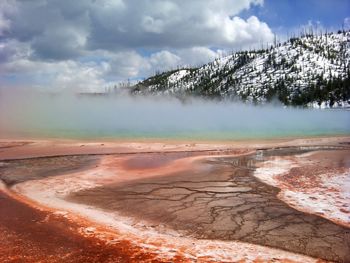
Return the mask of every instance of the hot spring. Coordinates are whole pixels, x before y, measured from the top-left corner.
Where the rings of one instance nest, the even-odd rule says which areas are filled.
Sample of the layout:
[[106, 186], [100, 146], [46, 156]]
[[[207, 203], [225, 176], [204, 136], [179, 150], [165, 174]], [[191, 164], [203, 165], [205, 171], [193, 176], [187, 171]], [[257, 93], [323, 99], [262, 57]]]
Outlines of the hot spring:
[[331, 110], [287, 108], [280, 105], [272, 105], [254, 106], [235, 102], [216, 102], [198, 99], [191, 99], [185, 102], [175, 99], [160, 97], [133, 97], [125, 95], [95, 96], [82, 96], [70, 94], [52, 94], [33, 92], [0, 92], [0, 131], [2, 135], [41, 137], [74, 138], [152, 138], [175, 139], [216, 140], [260, 139], [287, 137], [335, 135], [350, 135], [350, 112], [346, 110]]

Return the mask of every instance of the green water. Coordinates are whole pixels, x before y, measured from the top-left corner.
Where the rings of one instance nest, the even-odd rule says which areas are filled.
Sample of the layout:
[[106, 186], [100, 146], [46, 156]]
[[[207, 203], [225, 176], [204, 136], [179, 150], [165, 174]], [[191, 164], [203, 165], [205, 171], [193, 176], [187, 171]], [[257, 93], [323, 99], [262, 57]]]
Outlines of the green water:
[[70, 139], [112, 139], [139, 140], [147, 139], [176, 140], [186, 140], [203, 141], [207, 140], [214, 141], [218, 141], [223, 140], [228, 141], [243, 140], [266, 139], [290, 138], [305, 137], [334, 136], [350, 136], [350, 130], [344, 129], [332, 129], [328, 130], [324, 129], [315, 130], [311, 129], [297, 130], [274, 129], [268, 130], [261, 130], [225, 131], [153, 131], [122, 131], [118, 130], [114, 131], [79, 130], [57, 129], [53, 130], [47, 129], [42, 129], [40, 130], [30, 130], [23, 132], [11, 132], [11, 134], [26, 137], [36, 137]]

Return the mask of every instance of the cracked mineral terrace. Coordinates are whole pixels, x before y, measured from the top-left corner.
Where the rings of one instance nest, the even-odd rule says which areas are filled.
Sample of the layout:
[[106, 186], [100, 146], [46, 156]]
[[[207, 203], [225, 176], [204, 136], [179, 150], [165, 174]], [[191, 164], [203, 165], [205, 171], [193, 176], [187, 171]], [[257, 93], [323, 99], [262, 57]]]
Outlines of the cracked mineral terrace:
[[[277, 198], [280, 189], [268, 185], [255, 178], [252, 173], [257, 160], [255, 155], [240, 157], [214, 157], [204, 160], [202, 164], [208, 167], [207, 171], [194, 172], [188, 171], [167, 176], [156, 177], [138, 180], [121, 184], [112, 184], [80, 191], [73, 193], [67, 198], [71, 201], [95, 206], [108, 210], [121, 212], [125, 215], [144, 219], [154, 226], [164, 224], [180, 232], [185, 236], [192, 236], [199, 239], [237, 240], [281, 249], [333, 261], [350, 262], [350, 230], [315, 215], [304, 213], [294, 209], [284, 202]], [[269, 153], [271, 155], [306, 152], [306, 150], [291, 148]]]
[[[132, 218], [131, 227], [141, 232], [146, 229], [180, 241], [170, 250], [163, 250], [172, 255], [171, 260], [179, 262], [196, 261], [222, 261], [229, 262], [241, 260], [250, 262], [275, 260], [285, 262], [313, 262], [310, 257], [339, 262], [350, 262], [350, 227], [349, 208], [346, 204], [349, 190], [345, 188], [345, 201], [338, 207], [344, 215], [341, 223], [326, 213], [321, 215], [310, 203], [323, 202], [327, 207], [327, 200], [315, 198], [310, 192], [313, 188], [318, 191], [324, 179], [324, 172], [334, 171], [332, 179], [336, 178], [336, 173], [341, 171], [343, 176], [349, 177], [349, 157], [350, 150], [347, 145], [338, 143], [331, 146], [266, 148], [262, 150], [243, 149], [221, 152], [175, 152], [98, 155], [81, 155], [48, 157], [12, 160], [2, 160], [0, 164], [0, 179], [6, 184], [5, 188], [13, 195], [35, 201], [38, 205], [42, 204], [53, 209], [79, 213], [77, 206], [86, 206], [90, 209], [83, 216], [90, 217], [89, 213], [114, 214], [120, 216], [113, 219]], [[194, 242], [215, 250], [210, 257], [198, 247], [189, 252], [183, 247], [189, 237]], [[138, 262], [123, 253], [123, 248], [115, 248], [123, 262]], [[312, 197], [306, 203], [298, 202], [296, 190]], [[152, 252], [142, 259], [145, 261], [162, 260], [153, 255], [154, 251], [148, 247]], [[237, 253], [237, 257], [222, 256], [218, 250], [220, 245], [225, 253]], [[0, 220], [0, 230], [9, 228], [8, 221]], [[274, 164], [276, 160], [281, 163], [288, 161], [283, 169]], [[85, 249], [90, 246], [94, 249], [89, 240], [85, 245], [80, 245], [79, 249]], [[90, 226], [84, 233], [93, 233], [96, 229]], [[332, 184], [333, 191], [338, 190], [336, 198], [340, 199], [337, 185]], [[245, 247], [244, 243], [255, 244], [253, 249]], [[235, 250], [227, 250], [227, 247], [237, 246]], [[288, 195], [291, 191], [295, 194], [293, 199]], [[297, 254], [283, 254], [283, 250]], [[110, 247], [105, 244], [105, 251], [110, 251]], [[146, 242], [142, 253], [148, 248]], [[328, 195], [321, 192], [318, 197]], [[19, 216], [12, 210], [14, 218]], [[147, 234], [145, 240], [152, 240]], [[270, 171], [270, 176], [266, 175], [265, 171]], [[158, 251], [162, 245], [159, 240]], [[219, 243], [232, 241], [237, 243]], [[59, 230], [55, 227], [54, 235]], [[323, 157], [331, 161], [326, 162]], [[323, 191], [329, 190], [326, 186]], [[120, 240], [116, 244], [122, 244]]]

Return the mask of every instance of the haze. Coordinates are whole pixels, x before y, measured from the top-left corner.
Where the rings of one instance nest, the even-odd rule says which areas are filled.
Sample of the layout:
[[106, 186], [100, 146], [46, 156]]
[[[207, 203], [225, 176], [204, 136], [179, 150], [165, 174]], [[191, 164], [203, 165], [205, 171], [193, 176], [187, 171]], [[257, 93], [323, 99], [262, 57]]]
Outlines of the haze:
[[216, 102], [197, 99], [192, 99], [184, 103], [176, 99], [160, 97], [132, 97], [127, 95], [105, 96], [81, 96], [70, 94], [50, 94], [17, 90], [6, 92], [2, 91], [0, 97], [0, 130], [2, 135], [27, 135], [40, 136], [45, 135], [57, 137], [75, 136], [92, 137], [102, 136], [109, 137], [202, 137], [234, 139], [240, 138], [306, 135], [339, 134], [350, 133], [350, 116], [348, 111], [342, 110], [318, 110], [286, 108], [271, 105], [255, 106], [230, 102]]

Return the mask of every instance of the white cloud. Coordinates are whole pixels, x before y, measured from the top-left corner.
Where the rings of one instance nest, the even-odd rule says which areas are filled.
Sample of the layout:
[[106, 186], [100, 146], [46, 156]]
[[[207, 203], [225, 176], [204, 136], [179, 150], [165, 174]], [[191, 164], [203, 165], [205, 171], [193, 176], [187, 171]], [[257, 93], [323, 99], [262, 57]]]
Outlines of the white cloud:
[[[1, 73], [0, 78], [0, 85], [1, 87], [12, 85], [23, 87], [33, 87], [45, 89], [62, 90], [87, 91], [102, 91], [109, 83], [104, 78], [105, 74], [110, 70], [109, 63], [98, 63], [91, 62], [85, 63], [71, 60], [59, 61], [49, 61], [31, 60], [30, 58], [32, 53], [29, 47], [13, 41], [6, 44], [0, 45], [0, 58], [4, 56], [3, 51], [9, 57], [0, 64], [0, 69]], [[8, 78], [12, 78], [14, 75], [16, 80], [15, 83], [5, 81]]]
[[161, 51], [154, 54], [153, 53], [149, 59], [149, 61], [153, 68], [155, 68], [157, 70], [163, 71], [176, 68], [176, 66], [180, 65], [181, 61], [181, 58], [175, 54], [168, 51]]
[[214, 60], [216, 58], [223, 55], [223, 51], [221, 50], [214, 51], [206, 47], [191, 47], [193, 48], [183, 49], [178, 51], [177, 53], [181, 58], [182, 65], [190, 66], [191, 65], [199, 66]]
[[[168, 0], [141, 1], [135, 0], [121, 1], [101, 0], [97, 1], [18, 1], [18, 15], [12, 17], [12, 30], [8, 37], [32, 41], [36, 53], [44, 57], [59, 59], [72, 55], [72, 46], [76, 49], [104, 49], [116, 51], [122, 48], [142, 48], [146, 47], [161, 48], [189, 48], [195, 46], [231, 46], [246, 44], [252, 44], [261, 40], [267, 41], [272, 39], [272, 33], [268, 26], [254, 16], [246, 20], [237, 17], [240, 11], [247, 9], [252, 5], [262, 4], [262, 0], [219, 0], [215, 1], [209, 0], [194, 0], [190, 1]], [[53, 46], [58, 42], [69, 47], [63, 47], [61, 52], [57, 52]], [[73, 45], [79, 42], [79, 46]], [[52, 43], [50, 48], [48, 43]]]
[[205, 63], [212, 60], [222, 54], [222, 50], [214, 51], [205, 47], [196, 47], [178, 50], [172, 52], [164, 50], [154, 53], [147, 57], [144, 57], [134, 51], [126, 51], [117, 53], [106, 51], [90, 52], [90, 57], [87, 62], [70, 60], [58, 61], [50, 61], [32, 60], [32, 51], [29, 46], [17, 41], [10, 41], [0, 45], [0, 70], [3, 74], [0, 77], [4, 83], [7, 77], [15, 75], [19, 77], [16, 84], [20, 86], [33, 86], [43, 88], [50, 88], [62, 90], [66, 89], [78, 91], [100, 91], [116, 82], [122, 81], [128, 78], [140, 78], [140, 76], [148, 76], [153, 74], [157, 71], [164, 71], [176, 68], [183, 65], [197, 65]]
[[104, 52], [104, 56], [109, 62], [111, 66], [110, 70], [108, 71], [108, 75], [112, 78], [116, 79], [121, 80], [129, 78], [134, 78], [138, 76], [143, 72], [148, 72], [150, 66], [146, 59], [134, 51], [126, 51], [124, 52], [113, 53], [109, 52]]
[[221, 23], [225, 26], [221, 29], [225, 32], [225, 40], [229, 43], [234, 43], [242, 45], [251, 44], [256, 44], [260, 42], [264, 43], [271, 42], [273, 38], [273, 34], [267, 24], [262, 22], [256, 17], [252, 16], [246, 20], [244, 20], [236, 16], [232, 19], [226, 18], [224, 22]]
[[[52, 72], [56, 73], [52, 81], [57, 88], [64, 89], [74, 89], [74, 91], [100, 91], [105, 88], [109, 84], [102, 78], [108, 65], [99, 65], [93, 64], [87, 65], [74, 62], [70, 62], [61, 62], [60, 68], [54, 67]], [[53, 73], [49, 71], [50, 75]]]
[[177, 0], [109, 0], [87, 1], [40, 0], [36, 1], [18, 0], [2, 0], [0, 4], [0, 36], [2, 40], [0, 47], [0, 69], [2, 73], [0, 79], [4, 84], [13, 75], [19, 84], [29, 83], [41, 86], [47, 85], [56, 88], [97, 89], [114, 81], [146, 77], [158, 70], [163, 71], [186, 65], [199, 65], [207, 62], [222, 54], [224, 50], [250, 46], [271, 41], [273, 36], [267, 24], [253, 16], [247, 19], [240, 18], [239, 13], [253, 5], [262, 5], [264, 0], [193, 0], [189, 1]]

